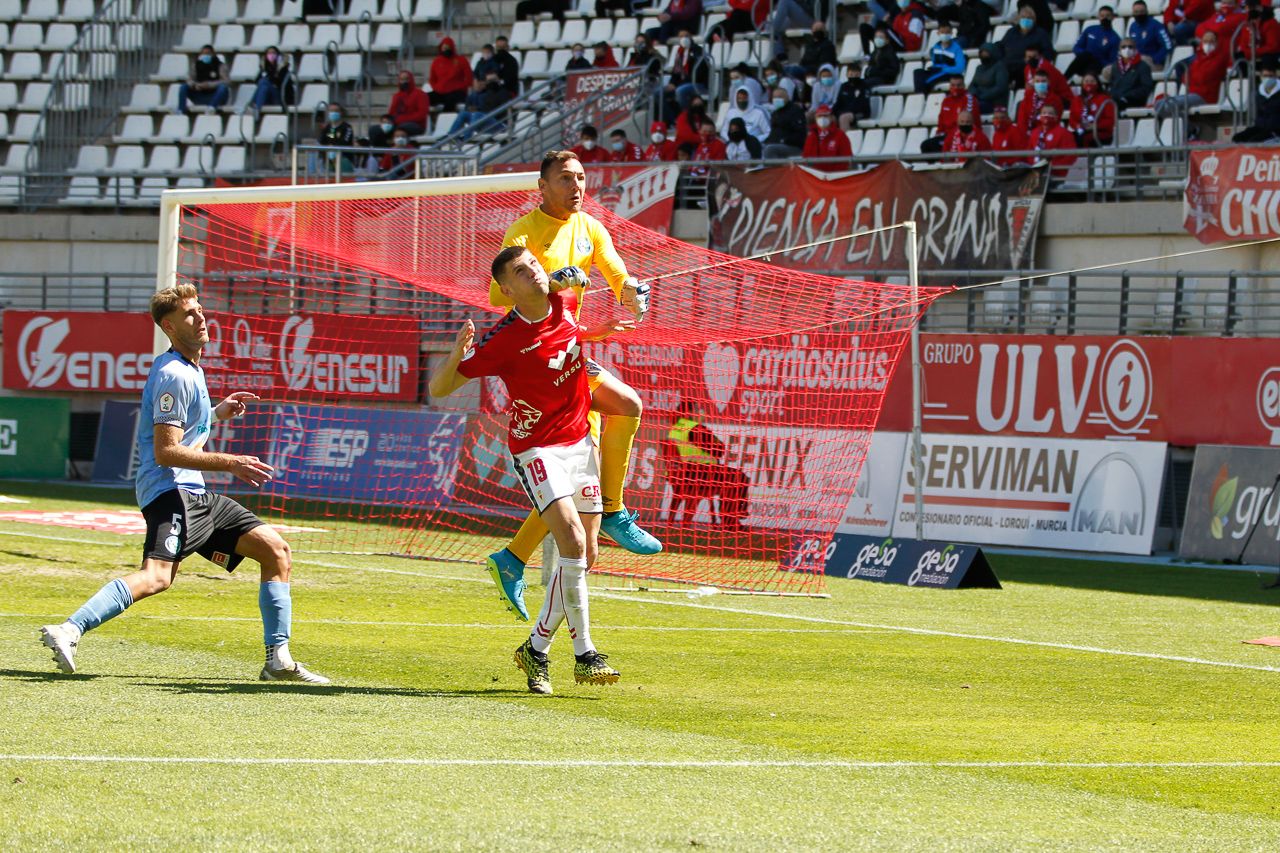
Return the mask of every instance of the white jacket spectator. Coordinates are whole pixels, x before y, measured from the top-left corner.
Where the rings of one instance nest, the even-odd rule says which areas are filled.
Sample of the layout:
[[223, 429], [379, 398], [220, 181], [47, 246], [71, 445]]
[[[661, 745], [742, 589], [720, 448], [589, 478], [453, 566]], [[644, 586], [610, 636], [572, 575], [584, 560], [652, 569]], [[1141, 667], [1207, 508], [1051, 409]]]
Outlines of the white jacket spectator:
[[745, 86], [739, 85], [731, 92], [731, 105], [727, 111], [718, 129], [720, 135], [724, 140], [729, 140], [729, 123], [735, 118], [741, 118], [748, 133], [762, 142], [770, 133], [770, 118], [768, 113], [761, 107], [752, 103], [749, 89]]

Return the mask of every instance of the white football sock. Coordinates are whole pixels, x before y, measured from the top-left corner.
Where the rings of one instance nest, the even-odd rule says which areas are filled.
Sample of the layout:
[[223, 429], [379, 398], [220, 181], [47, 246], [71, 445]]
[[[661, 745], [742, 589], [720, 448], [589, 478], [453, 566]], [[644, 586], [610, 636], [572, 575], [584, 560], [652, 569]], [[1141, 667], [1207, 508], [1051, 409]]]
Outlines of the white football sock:
[[590, 636], [588, 607], [587, 566], [585, 557], [572, 559], [562, 557], [559, 562], [559, 572], [561, 576], [560, 593], [565, 618], [568, 623], [575, 655], [583, 654], [594, 649]]
[[552, 574], [546, 588], [543, 605], [530, 638], [532, 647], [540, 653], [546, 653], [550, 646], [555, 633], [565, 618], [562, 596], [560, 592], [562, 575], [562, 570], [558, 566]]

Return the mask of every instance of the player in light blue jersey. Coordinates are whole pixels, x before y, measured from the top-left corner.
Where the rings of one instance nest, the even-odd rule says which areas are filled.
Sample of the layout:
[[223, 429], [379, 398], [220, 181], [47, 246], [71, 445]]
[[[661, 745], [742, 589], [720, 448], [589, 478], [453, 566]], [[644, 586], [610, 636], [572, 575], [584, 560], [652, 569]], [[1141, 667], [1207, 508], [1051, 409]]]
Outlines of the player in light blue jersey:
[[291, 631], [290, 548], [279, 533], [231, 498], [207, 491], [202, 471], [224, 471], [257, 488], [270, 478], [274, 470], [255, 456], [206, 452], [204, 448], [213, 422], [238, 417], [257, 396], [248, 392], [234, 392], [215, 407], [211, 406], [200, 355], [210, 338], [195, 286], [184, 284], [157, 292], [151, 300], [151, 317], [170, 340], [171, 348], [155, 359], [143, 391], [136, 492], [147, 526], [141, 569], [106, 585], [62, 624], [44, 626], [41, 630], [43, 644], [53, 650], [54, 661], [63, 672], [75, 672], [74, 656], [83, 633], [118, 615], [135, 602], [170, 588], [183, 558], [195, 553], [232, 572], [246, 556], [261, 564], [260, 603], [267, 659], [259, 677], [263, 680], [328, 684], [328, 679], [310, 672], [292, 658], [288, 647]]

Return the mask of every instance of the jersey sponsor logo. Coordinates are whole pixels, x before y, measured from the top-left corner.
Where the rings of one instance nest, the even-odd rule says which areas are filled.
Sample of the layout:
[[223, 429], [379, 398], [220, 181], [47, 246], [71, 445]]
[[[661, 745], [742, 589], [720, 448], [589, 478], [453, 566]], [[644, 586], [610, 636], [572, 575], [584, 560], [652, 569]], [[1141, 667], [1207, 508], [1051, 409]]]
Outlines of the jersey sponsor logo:
[[402, 382], [411, 368], [406, 355], [347, 352], [313, 352], [310, 347], [315, 331], [314, 319], [294, 315], [287, 320], [280, 335], [279, 362], [282, 376], [290, 390], [312, 390], [323, 393], [365, 393], [400, 394]]
[[315, 467], [344, 469], [354, 467], [355, 461], [367, 452], [370, 444], [370, 435], [365, 429], [323, 428], [315, 431], [307, 455], [307, 462]]
[[525, 354], [534, 350], [538, 348], [542, 345], [542, 341], [539, 340], [528, 346], [520, 350], [520, 354]]
[[225, 568], [229, 560], [230, 556], [228, 553], [214, 551], [211, 556], [211, 560], [214, 564]]
[[581, 496], [586, 499], [591, 500], [600, 498], [601, 494], [601, 490], [599, 484], [592, 484], [583, 487], [581, 490]]
[[17, 359], [20, 372], [29, 388], [50, 388], [62, 381], [72, 388], [89, 390], [101, 388], [139, 390], [144, 387], [152, 355], [139, 353], [115, 353], [104, 351], [80, 351], [62, 347], [71, 332], [70, 320], [66, 318], [55, 320], [47, 316], [36, 316], [29, 320], [19, 334], [17, 342]]
[[563, 370], [566, 362], [567, 361], [571, 362], [576, 359], [580, 351], [580, 346], [575, 335], [568, 343], [566, 349], [558, 351], [555, 355], [549, 358], [547, 363], [549, 368], [556, 370]]
[[532, 406], [526, 401], [522, 399], [515, 399], [511, 405], [511, 434], [517, 438], [524, 439], [530, 436], [534, 427], [542, 417], [542, 412]]
[[158, 404], [159, 410], [162, 412], [167, 413], [172, 411], [175, 401], [172, 394], [166, 392], [159, 397]]

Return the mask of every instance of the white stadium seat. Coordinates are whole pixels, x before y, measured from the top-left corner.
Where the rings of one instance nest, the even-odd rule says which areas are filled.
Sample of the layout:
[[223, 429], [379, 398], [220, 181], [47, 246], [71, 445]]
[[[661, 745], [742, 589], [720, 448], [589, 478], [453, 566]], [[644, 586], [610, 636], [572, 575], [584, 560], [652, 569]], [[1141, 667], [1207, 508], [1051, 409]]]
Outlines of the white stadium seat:
[[12, 49], [37, 49], [42, 46], [44, 37], [43, 28], [40, 24], [30, 23], [17, 23], [13, 26], [8, 47]]
[[260, 53], [270, 46], [279, 46], [281, 33], [279, 25], [273, 24], [260, 24], [254, 26], [249, 44], [249, 49]]
[[151, 142], [155, 137], [155, 127], [153, 118], [147, 114], [130, 114], [125, 116], [121, 131], [112, 138], [117, 143], [130, 143]]
[[124, 109], [125, 112], [143, 112], [162, 108], [163, 102], [161, 90], [159, 85], [149, 83], [147, 84], [134, 84], [129, 103]]
[[106, 171], [117, 173], [124, 173], [131, 174], [142, 170], [145, 164], [144, 148], [140, 145], [119, 145], [115, 149], [110, 168]]
[[244, 26], [239, 24], [223, 24], [217, 27], [213, 43], [215, 51], [219, 53], [235, 52], [243, 50], [247, 44]]
[[146, 167], [143, 171], [152, 173], [177, 171], [179, 163], [179, 149], [173, 145], [161, 145], [153, 147]]
[[160, 126], [155, 135], [154, 141], [158, 142], [171, 143], [177, 142], [189, 136], [190, 132], [191, 120], [189, 116], [181, 114], [169, 114], [164, 116]]
[[239, 19], [238, 0], [210, 0], [208, 11], [202, 20], [207, 23], [216, 25], [235, 22]]
[[285, 25], [278, 46], [283, 51], [287, 53], [305, 49], [310, 45], [312, 36], [310, 25], [303, 23]]
[[108, 161], [107, 147], [100, 145], [82, 145], [79, 151], [76, 164], [70, 172], [81, 174], [99, 174], [106, 169]]
[[396, 23], [385, 23], [378, 26], [372, 45], [372, 50], [376, 52], [399, 52], [404, 42], [404, 28], [402, 24]]
[[79, 28], [76, 24], [64, 23], [52, 23], [46, 30], [43, 43], [45, 50], [63, 50], [73, 45], [79, 36]]
[[238, 173], [246, 170], [246, 152], [244, 146], [224, 146], [219, 149], [214, 172], [220, 174]]
[[200, 24], [189, 24], [184, 27], [182, 40], [179, 44], [179, 49], [188, 52], [198, 52], [204, 44], [213, 43], [213, 34], [211, 26]]
[[33, 139], [40, 120], [40, 114], [32, 112], [18, 113], [7, 136], [13, 142], [28, 142]]
[[37, 52], [15, 52], [10, 57], [8, 69], [5, 75], [8, 80], [31, 80], [38, 79], [43, 76], [42, 68], [43, 64], [42, 55]]
[[66, 196], [59, 201], [63, 204], [77, 204], [94, 203], [100, 200], [101, 194], [101, 187], [98, 177], [86, 175], [79, 175], [71, 177]]
[[191, 145], [186, 148], [183, 155], [180, 171], [191, 174], [204, 173], [211, 171], [214, 164], [215, 147], [207, 145]]

